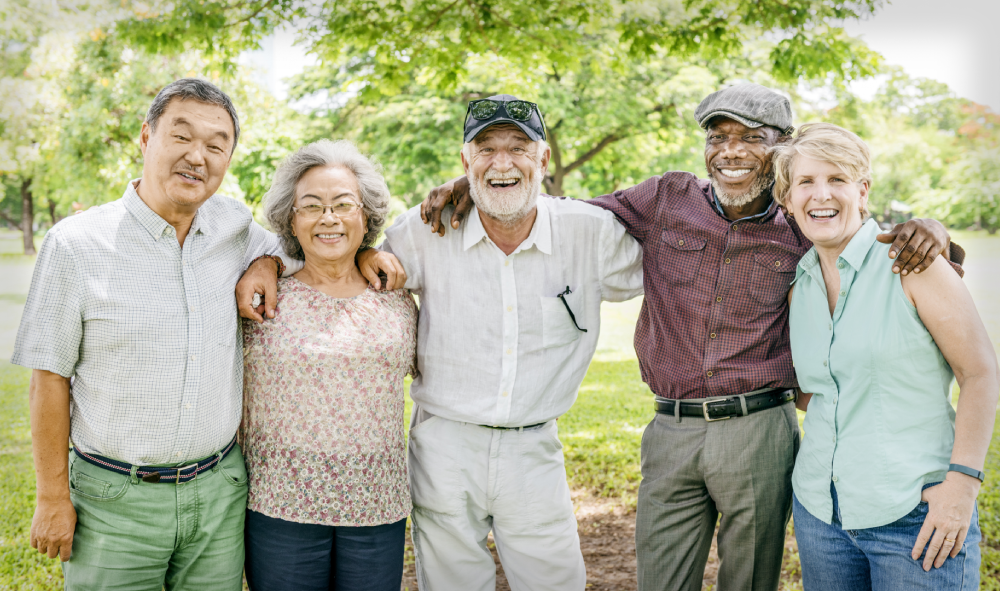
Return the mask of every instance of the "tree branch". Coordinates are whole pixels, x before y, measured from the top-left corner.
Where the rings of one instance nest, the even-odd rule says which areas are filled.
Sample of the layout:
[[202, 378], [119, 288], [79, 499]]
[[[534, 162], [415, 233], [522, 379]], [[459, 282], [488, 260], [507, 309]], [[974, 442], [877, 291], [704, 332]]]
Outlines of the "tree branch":
[[574, 161], [565, 167], [565, 175], [586, 163], [613, 142], [623, 139], [621, 135], [616, 131], [604, 137], [596, 145]]
[[457, 4], [462, 0], [456, 0], [450, 4], [436, 14], [434, 20], [425, 28], [425, 32], [431, 31], [438, 23], [445, 13], [449, 11]]
[[260, 15], [260, 13], [269, 8], [274, 4], [275, 0], [268, 0], [268, 1], [259, 6], [255, 11], [248, 16], [242, 19], [240, 19], [231, 23], [226, 23], [223, 27], [231, 27], [246, 23]]
[[20, 229], [21, 225], [19, 221], [15, 220], [8, 215], [4, 210], [0, 210], [0, 219], [1, 219], [17, 229]]

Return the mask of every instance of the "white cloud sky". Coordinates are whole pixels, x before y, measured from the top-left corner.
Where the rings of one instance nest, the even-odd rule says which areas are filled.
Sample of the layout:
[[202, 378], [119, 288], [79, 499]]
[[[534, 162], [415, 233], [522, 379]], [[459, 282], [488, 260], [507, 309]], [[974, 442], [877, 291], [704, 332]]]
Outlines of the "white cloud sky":
[[957, 95], [989, 106], [1000, 114], [1000, 0], [896, 0], [879, 10], [875, 16], [862, 22], [848, 23], [845, 27], [850, 34], [860, 36], [870, 47], [883, 55], [888, 63], [900, 66], [912, 76], [931, 78], [946, 83]]

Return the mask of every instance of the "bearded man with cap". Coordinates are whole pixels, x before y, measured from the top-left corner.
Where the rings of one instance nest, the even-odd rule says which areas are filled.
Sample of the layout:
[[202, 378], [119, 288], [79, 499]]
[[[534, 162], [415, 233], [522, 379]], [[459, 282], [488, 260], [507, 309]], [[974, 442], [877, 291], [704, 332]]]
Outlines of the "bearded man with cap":
[[474, 206], [465, 227], [441, 240], [426, 230], [417, 207], [404, 214], [389, 228], [382, 248], [397, 255], [408, 277], [405, 286], [420, 297], [417, 355], [419, 375], [409, 389], [415, 406], [409, 437], [409, 464], [413, 502], [412, 527], [419, 585], [422, 590], [486, 591], [495, 589], [495, 565], [486, 543], [491, 529], [508, 582], [514, 590], [583, 590], [586, 574], [555, 420], [571, 407], [597, 345], [601, 300], [622, 301], [642, 293], [641, 248], [610, 212], [576, 202], [538, 198], [550, 155], [538, 106], [505, 94], [470, 102], [465, 124], [462, 163], [470, 180]]
[[[811, 246], [796, 224], [772, 201], [771, 149], [792, 133], [791, 105], [785, 97], [755, 84], [740, 84], [709, 95], [696, 109], [695, 118], [706, 131], [705, 159], [708, 181], [686, 172], [668, 172], [630, 188], [588, 201], [614, 214], [643, 247], [645, 298], [635, 332], [635, 346], [643, 378], [655, 394], [656, 415], [643, 434], [641, 448], [642, 476], [637, 505], [636, 544], [639, 590], [700, 590], [716, 523], [721, 513], [718, 547], [720, 562], [718, 590], [777, 590], [791, 499], [791, 474], [800, 436], [793, 402], [797, 385], [789, 345], [787, 295], [799, 259]], [[903, 253], [894, 264], [895, 271], [925, 268], [949, 243], [947, 232], [934, 220], [912, 220], [879, 240], [895, 241], [890, 254]], [[464, 179], [457, 179], [435, 190], [423, 205], [423, 219], [443, 234], [440, 216], [445, 203], [457, 203], [451, 225], [457, 228], [468, 205]], [[965, 255], [956, 246], [952, 258], [961, 260]]]

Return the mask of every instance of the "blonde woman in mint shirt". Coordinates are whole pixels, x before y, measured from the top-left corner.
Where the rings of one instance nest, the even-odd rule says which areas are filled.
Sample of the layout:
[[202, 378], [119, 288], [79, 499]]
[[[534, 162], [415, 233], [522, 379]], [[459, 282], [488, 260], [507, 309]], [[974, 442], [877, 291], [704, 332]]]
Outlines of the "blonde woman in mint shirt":
[[[831, 124], [805, 124], [796, 137], [781, 146], [775, 157], [775, 196], [815, 246], [799, 261], [789, 298], [792, 354], [801, 392], [799, 407], [808, 409], [804, 425], [805, 436], [793, 471], [793, 514], [805, 589], [831, 591], [918, 589], [978, 589], [980, 553], [976, 501], [995, 416], [1000, 379], [996, 356], [967, 288], [942, 256], [921, 274], [893, 275], [884, 264], [890, 246], [875, 241], [879, 229], [866, 210], [871, 179], [868, 147], [854, 134]], [[948, 399], [953, 376], [961, 388], [957, 416]]]

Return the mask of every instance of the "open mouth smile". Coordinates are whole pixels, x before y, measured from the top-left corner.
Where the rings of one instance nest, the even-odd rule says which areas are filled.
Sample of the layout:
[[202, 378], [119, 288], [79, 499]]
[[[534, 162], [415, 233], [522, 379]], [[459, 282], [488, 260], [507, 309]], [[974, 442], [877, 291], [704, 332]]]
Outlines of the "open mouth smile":
[[819, 209], [808, 212], [808, 215], [812, 218], [818, 220], [827, 220], [831, 219], [835, 217], [839, 214], [839, 211], [834, 209]]
[[490, 187], [494, 189], [503, 189], [513, 187], [519, 184], [520, 179], [488, 179], [487, 182]]
[[187, 171], [181, 172], [176, 173], [182, 178], [189, 182], [193, 183], [202, 182], [203, 180], [200, 176], [194, 173]]
[[318, 239], [325, 242], [326, 241], [336, 242], [345, 237], [345, 234], [341, 233], [326, 233], [315, 235]]

